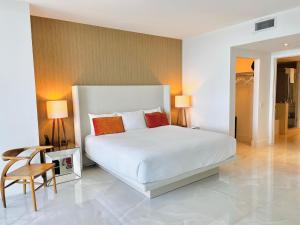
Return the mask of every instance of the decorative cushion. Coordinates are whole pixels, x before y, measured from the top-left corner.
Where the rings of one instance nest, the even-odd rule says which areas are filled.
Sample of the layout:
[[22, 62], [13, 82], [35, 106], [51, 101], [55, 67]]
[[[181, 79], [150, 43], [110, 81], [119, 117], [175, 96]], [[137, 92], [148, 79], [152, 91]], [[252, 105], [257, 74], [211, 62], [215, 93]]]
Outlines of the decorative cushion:
[[118, 115], [114, 113], [112, 114], [97, 114], [99, 115], [95, 114], [88, 114], [90, 122], [90, 125], [91, 135], [95, 135], [95, 131], [93, 121], [94, 118], [105, 117], [113, 117]]
[[145, 118], [146, 122], [148, 128], [154, 128], [156, 127], [169, 125], [169, 122], [166, 113], [159, 112], [155, 112], [153, 113], [149, 113], [145, 114]]
[[139, 110], [141, 111], [128, 112], [124, 112], [119, 114], [123, 117], [122, 118], [125, 130], [126, 131], [128, 131], [138, 129], [143, 129], [147, 128], [145, 122], [144, 114], [143, 111]]
[[101, 117], [95, 118], [93, 119], [94, 131], [96, 136], [101, 135], [109, 134], [120, 133], [124, 132], [124, 128], [122, 120], [122, 117], [118, 116], [114, 116], [116, 117]]

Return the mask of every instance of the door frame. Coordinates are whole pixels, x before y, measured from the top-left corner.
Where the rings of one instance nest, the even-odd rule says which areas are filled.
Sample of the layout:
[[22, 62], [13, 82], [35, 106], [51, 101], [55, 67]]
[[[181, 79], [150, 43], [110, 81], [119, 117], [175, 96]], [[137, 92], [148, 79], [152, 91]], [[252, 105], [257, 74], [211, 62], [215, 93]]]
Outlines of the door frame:
[[261, 60], [257, 54], [255, 52], [251, 51], [247, 51], [236, 49], [233, 50], [231, 56], [231, 69], [230, 76], [231, 74], [230, 103], [230, 123], [229, 125], [230, 135], [234, 137], [235, 119], [236, 97], [236, 59], [240, 57], [241, 58], [250, 58], [254, 59], [255, 64], [253, 85], [252, 118], [252, 138], [251, 145], [255, 146], [258, 144], [259, 120], [259, 86], [261, 67]]
[[[269, 117], [269, 144], [272, 145], [275, 143], [275, 114], [276, 98], [276, 94], [277, 74], [277, 59], [282, 58], [300, 56], [300, 49], [292, 49], [294, 50], [289, 50], [285, 51], [275, 52], [271, 54], [271, 65], [270, 86], [270, 94]], [[299, 98], [298, 101], [299, 103]]]

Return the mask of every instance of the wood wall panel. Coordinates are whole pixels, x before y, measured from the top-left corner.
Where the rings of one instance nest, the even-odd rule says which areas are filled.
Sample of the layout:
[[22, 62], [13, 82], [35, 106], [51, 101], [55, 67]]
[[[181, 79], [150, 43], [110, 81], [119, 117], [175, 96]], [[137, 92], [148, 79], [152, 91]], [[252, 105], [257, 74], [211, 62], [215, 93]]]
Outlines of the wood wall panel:
[[[69, 22], [38, 17], [31, 16], [33, 48], [38, 109], [39, 126], [41, 145], [43, 142], [43, 134], [50, 134], [51, 122], [46, 116], [46, 100], [68, 99], [69, 117], [66, 121], [66, 128], [69, 140], [74, 141], [73, 115], [72, 109], [71, 90], [71, 85], [134, 85], [167, 84], [171, 85], [171, 95], [181, 94], [182, 72], [182, 45], [181, 40], [148, 35]], [[172, 109], [172, 119], [174, 122], [175, 112]]]

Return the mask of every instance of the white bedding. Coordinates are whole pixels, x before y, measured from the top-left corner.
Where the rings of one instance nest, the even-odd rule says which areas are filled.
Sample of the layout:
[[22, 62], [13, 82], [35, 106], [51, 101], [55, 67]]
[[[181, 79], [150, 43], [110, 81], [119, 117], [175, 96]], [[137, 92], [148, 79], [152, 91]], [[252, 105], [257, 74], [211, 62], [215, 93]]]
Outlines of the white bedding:
[[165, 126], [156, 128], [133, 130], [128, 132], [98, 136], [88, 135], [85, 140], [85, 150], [89, 158], [101, 166], [119, 174], [143, 184], [162, 180], [174, 177], [187, 172], [214, 164], [225, 160], [235, 155], [236, 149], [236, 143], [235, 139], [227, 135], [207, 131], [184, 128], [176, 126]]

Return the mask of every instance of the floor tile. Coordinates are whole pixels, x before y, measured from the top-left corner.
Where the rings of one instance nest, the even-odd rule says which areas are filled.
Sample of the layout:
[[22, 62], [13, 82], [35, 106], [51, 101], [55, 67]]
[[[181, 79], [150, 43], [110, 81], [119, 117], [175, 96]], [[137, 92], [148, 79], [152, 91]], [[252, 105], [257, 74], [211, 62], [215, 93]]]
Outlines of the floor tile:
[[96, 166], [84, 170], [82, 179], [58, 185], [58, 195], [54, 194], [51, 188], [41, 189], [37, 192], [38, 212], [33, 212], [30, 194], [13, 196], [7, 199], [8, 209], [0, 208], [0, 224], [7, 225], [74, 225], [98, 224], [110, 225], [217, 225], [300, 225], [300, 219], [300, 156], [300, 136], [298, 133], [291, 136], [279, 138], [277, 145], [260, 148], [255, 148], [242, 144], [238, 145], [237, 159], [220, 168], [220, 175], [215, 175], [150, 200]]

